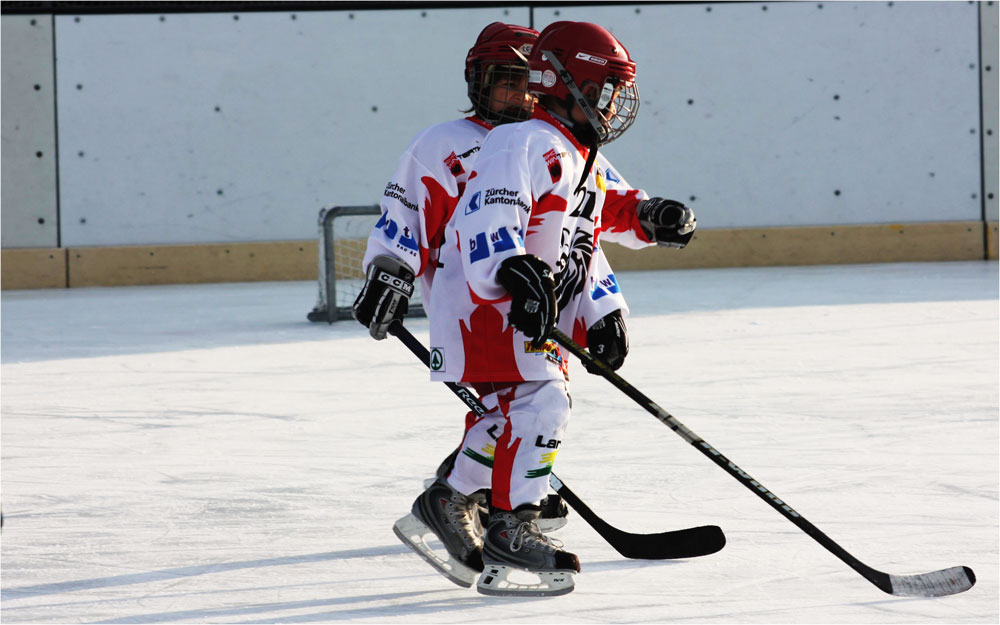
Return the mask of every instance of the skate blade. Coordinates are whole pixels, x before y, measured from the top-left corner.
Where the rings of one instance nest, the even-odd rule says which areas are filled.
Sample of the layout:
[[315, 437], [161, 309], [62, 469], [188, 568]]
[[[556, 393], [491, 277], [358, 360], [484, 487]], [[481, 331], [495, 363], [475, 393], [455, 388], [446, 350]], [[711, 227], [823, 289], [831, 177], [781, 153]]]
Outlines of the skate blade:
[[[574, 571], [564, 570], [542, 571], [528, 571], [507, 565], [486, 563], [485, 568], [477, 583], [477, 591], [482, 594], [493, 596], [526, 596], [543, 597], [564, 595], [574, 591]], [[533, 577], [536, 581], [530, 581]]]
[[436, 537], [431, 530], [411, 513], [398, 520], [393, 526], [393, 531], [400, 540], [444, 576], [457, 585], [468, 588], [474, 584], [479, 576], [479, 572], [454, 559], [448, 554], [448, 558], [443, 558], [429, 546], [427, 541]]

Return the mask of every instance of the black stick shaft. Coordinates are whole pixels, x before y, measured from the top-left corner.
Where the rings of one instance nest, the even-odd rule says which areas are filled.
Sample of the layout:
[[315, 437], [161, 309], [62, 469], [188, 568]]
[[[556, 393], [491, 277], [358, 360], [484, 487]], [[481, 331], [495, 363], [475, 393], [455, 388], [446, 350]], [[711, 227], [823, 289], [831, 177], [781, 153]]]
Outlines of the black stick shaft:
[[824, 547], [883, 591], [893, 594], [893, 587], [889, 575], [864, 564], [812, 524], [785, 502], [667, 412], [561, 331], [554, 329], [551, 336], [562, 346], [595, 369], [611, 383], [728, 473]]

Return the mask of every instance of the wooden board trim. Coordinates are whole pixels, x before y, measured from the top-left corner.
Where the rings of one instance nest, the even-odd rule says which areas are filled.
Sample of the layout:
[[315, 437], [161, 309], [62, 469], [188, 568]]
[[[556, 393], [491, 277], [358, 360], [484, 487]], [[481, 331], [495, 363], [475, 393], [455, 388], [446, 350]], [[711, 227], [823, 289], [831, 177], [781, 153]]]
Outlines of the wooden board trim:
[[227, 282], [309, 280], [316, 279], [318, 250], [315, 240], [297, 241], [155, 246], [93, 247], [69, 248], [68, 253], [68, 282], [70, 287], [210, 283]]
[[67, 284], [67, 250], [58, 248], [13, 248], [2, 250], [0, 257], [0, 286], [3, 290], [49, 288], [65, 288]]
[[[690, 245], [682, 250], [655, 248], [631, 250], [609, 242], [603, 244], [606, 253], [615, 271], [692, 268], [897, 262], [917, 262], [998, 259], [998, 222], [956, 222], [699, 230]], [[2, 250], [0, 288], [11, 289], [265, 281], [312, 280], [317, 278], [318, 247], [315, 240], [215, 244], [11, 249]]]
[[605, 253], [615, 271], [661, 269], [793, 265], [980, 260], [984, 258], [984, 224], [978, 221], [957, 222], [770, 228], [700, 230], [684, 250], [664, 248], [633, 250], [610, 243], [604, 244]]

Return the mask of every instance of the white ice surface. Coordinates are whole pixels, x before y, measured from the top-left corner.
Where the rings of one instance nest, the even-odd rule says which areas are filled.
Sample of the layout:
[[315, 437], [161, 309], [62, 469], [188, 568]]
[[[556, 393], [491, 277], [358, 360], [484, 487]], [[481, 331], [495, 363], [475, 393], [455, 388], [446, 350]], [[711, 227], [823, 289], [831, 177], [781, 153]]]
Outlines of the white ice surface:
[[[4, 292], [2, 296], [2, 616], [3, 623], [228, 623], [363, 622], [996, 623], [998, 619], [998, 361], [998, 272], [992, 262], [623, 273], [619, 279], [632, 305], [630, 356], [621, 374], [864, 562], [884, 572], [909, 575], [962, 564], [974, 569], [980, 582], [966, 594], [934, 599], [895, 598], [879, 591], [609, 384], [574, 367], [574, 417], [555, 469], [606, 520], [626, 530], [648, 533], [711, 522], [725, 529], [730, 543], [717, 555], [677, 562], [624, 560], [577, 516], [558, 535], [583, 563], [575, 593], [552, 599], [492, 599], [450, 584], [397, 541], [391, 529], [440, 460], [460, 439], [464, 409], [442, 385], [431, 383], [413, 356], [393, 338], [377, 344], [354, 321], [312, 325], [304, 319], [315, 298], [315, 285], [307, 282]], [[407, 324], [426, 343], [428, 323], [420, 318]]]

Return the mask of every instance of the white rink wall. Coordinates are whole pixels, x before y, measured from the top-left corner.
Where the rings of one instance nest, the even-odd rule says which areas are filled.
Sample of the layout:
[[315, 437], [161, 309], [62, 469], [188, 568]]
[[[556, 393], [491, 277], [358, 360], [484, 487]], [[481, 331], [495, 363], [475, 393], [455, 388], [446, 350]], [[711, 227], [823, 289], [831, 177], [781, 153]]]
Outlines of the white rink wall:
[[[696, 209], [701, 229], [981, 220], [979, 7], [968, 2], [827, 2], [531, 7], [180, 14], [4, 16], [3, 247], [66, 247], [313, 239], [320, 206], [376, 203], [402, 149], [419, 128], [458, 116], [466, 104], [461, 62], [477, 31], [493, 20], [543, 26], [560, 18], [600, 22], [621, 38], [639, 64], [640, 117], [633, 129], [605, 151], [635, 186], [686, 201]], [[12, 117], [58, 93], [53, 123], [14, 124]], [[47, 44], [57, 57], [55, 85], [43, 62]], [[6, 83], [18, 62], [23, 80]]]

